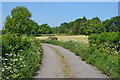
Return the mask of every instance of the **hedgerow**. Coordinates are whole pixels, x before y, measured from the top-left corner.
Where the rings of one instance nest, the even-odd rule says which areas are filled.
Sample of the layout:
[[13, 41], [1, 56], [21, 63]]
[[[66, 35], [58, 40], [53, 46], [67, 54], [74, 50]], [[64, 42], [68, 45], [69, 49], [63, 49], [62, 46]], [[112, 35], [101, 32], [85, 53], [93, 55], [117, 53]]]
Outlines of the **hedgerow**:
[[[107, 33], [104, 34], [103, 32], [102, 34], [97, 34], [89, 37], [90, 43], [91, 44], [86, 44], [78, 42], [70, 41], [63, 42], [55, 40], [41, 40], [42, 42], [47, 43], [53, 44], [55, 45], [59, 45], [63, 47], [68, 49], [73, 52], [77, 55], [81, 57], [82, 57], [82, 59], [86, 61], [86, 62], [95, 66], [99, 69], [103, 71], [103, 73], [104, 73], [110, 77], [111, 78], [120, 78], [119, 71], [119, 57], [118, 59], [119, 53], [118, 55], [119, 51], [116, 51], [118, 47], [115, 46], [115, 44], [118, 45], [116, 38], [118, 38], [118, 36], [114, 37], [116, 36], [113, 37], [115, 39], [107, 38], [107, 39], [103, 38]], [[100, 37], [104, 39], [103, 40], [103, 43], [100, 42], [99, 40], [100, 43], [95, 42], [94, 40], [98, 41], [97, 40], [95, 37], [97, 36], [98, 38], [99, 36], [104, 35], [103, 37]], [[111, 42], [112, 46], [113, 47], [106, 46], [104, 43], [109, 44], [110, 46], [110, 42]], [[112, 40], [116, 40], [114, 41], [109, 41], [107, 41], [111, 39]], [[110, 33], [113, 34], [118, 35], [117, 33]], [[108, 38], [109, 37], [112, 37], [110, 36], [109, 35], [111, 34], [109, 33]], [[95, 45], [94, 47], [95, 43], [97, 43], [96, 47]], [[102, 39], [99, 38], [97, 39], [100, 39], [102, 42]], [[111, 56], [111, 52], [112, 50], [112, 54]], [[94, 41], [91, 41], [92, 40]], [[102, 46], [99, 46], [100, 45]]]
[[[87, 39], [89, 39], [89, 42], [92, 48], [94, 48], [94, 53], [97, 53], [98, 57], [98, 61], [94, 62], [97, 63], [95, 64], [98, 68], [103, 70], [105, 72], [112, 77], [120, 77], [120, 66], [119, 68], [120, 64], [120, 59], [119, 55], [120, 51], [119, 48], [120, 50], [120, 36], [119, 38], [120, 32], [105, 32], [100, 34], [96, 34], [90, 35], [91, 36]], [[103, 65], [107, 67], [100, 68], [102, 67], [100, 66], [102, 65], [105, 64]], [[107, 56], [105, 58], [101, 57], [103, 56]], [[97, 65], [99, 64], [101, 63], [102, 64], [100, 65]], [[100, 62], [101, 61], [103, 62]]]
[[7, 35], [3, 35], [2, 40], [2, 78], [5, 79], [22, 78], [32, 78], [33, 73], [35, 73], [41, 64], [42, 56], [42, 50], [43, 52], [41, 44], [39, 40], [31, 37], [26, 36], [28, 35], [11, 34], [5, 34]]
[[[114, 50], [113, 51], [119, 52], [120, 46], [119, 47], [120, 43], [120, 36], [119, 38], [120, 32], [105, 32], [100, 34], [96, 34], [90, 35], [91, 36], [87, 39], [89, 39], [89, 42], [91, 46], [97, 48], [102, 48], [100, 47], [104, 48], [103, 47], [107, 49], [107, 50], [112, 50], [108, 52], [111, 53], [113, 48]], [[108, 48], [109, 48], [110, 49], [108, 49]]]

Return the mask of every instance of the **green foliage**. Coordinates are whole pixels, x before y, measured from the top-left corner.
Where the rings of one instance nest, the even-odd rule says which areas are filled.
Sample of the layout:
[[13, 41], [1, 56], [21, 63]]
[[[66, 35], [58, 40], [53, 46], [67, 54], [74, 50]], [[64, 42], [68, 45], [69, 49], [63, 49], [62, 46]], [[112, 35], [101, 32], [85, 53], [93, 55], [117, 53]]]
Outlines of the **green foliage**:
[[[97, 34], [90, 35], [89, 39], [88, 37], [91, 47], [95, 49], [94, 54], [96, 54], [98, 57], [97, 61], [98, 59], [98, 61], [93, 64], [95, 65], [100, 69], [101, 69], [109, 75], [111, 76], [109, 77], [116, 77], [120, 76], [119, 69], [118, 65], [119, 66], [120, 65], [119, 62], [120, 58], [119, 57], [120, 49], [119, 51], [120, 47], [120, 36], [119, 38], [120, 32], [103, 32], [105, 33]], [[102, 64], [100, 65], [104, 64], [104, 66], [108, 66], [109, 67], [105, 67], [101, 68], [102, 67], [98, 64]], [[99, 59], [102, 61], [104, 62], [100, 62]], [[107, 57], [102, 57], [102, 56], [106, 56]], [[93, 59], [88, 59], [91, 60]]]
[[23, 7], [15, 7], [17, 8], [13, 8], [13, 10], [11, 12], [11, 16], [7, 16], [4, 24], [4, 30], [7, 34], [7, 32], [14, 33], [26, 34], [27, 35], [35, 34], [35, 33], [37, 30], [38, 24], [34, 21], [29, 18], [31, 18], [31, 14], [27, 8]]
[[33, 73], [35, 73], [41, 64], [42, 56], [42, 48], [41, 44], [39, 40], [31, 37], [26, 36], [28, 35], [12, 34], [5, 34], [7, 35], [3, 35], [2, 40], [2, 78], [5, 79], [22, 78], [32, 78]]
[[[109, 53], [112, 53], [119, 52], [120, 46], [120, 36], [119, 38], [120, 32], [103, 32], [105, 33], [97, 34], [90, 35], [89, 39], [88, 37], [91, 47], [92, 46], [95, 48], [100, 48], [98, 49], [103, 48], [108, 51], [109, 50], [108, 54]], [[109, 48], [109, 49], [108, 50], [108, 48]], [[113, 52], [114, 51], [116, 52]]]
[[43, 24], [38, 27], [37, 34], [51, 34], [51, 29], [49, 25], [47, 24]]
[[[81, 57], [82, 57], [82, 59], [86, 61], [86, 62], [95, 66], [99, 69], [101, 70], [111, 78], [119, 78], [119, 74], [118, 73], [119, 70], [118, 65], [119, 67], [118, 60], [118, 54], [116, 55], [111, 55], [106, 53], [106, 51], [110, 51], [108, 50], [104, 51], [104, 50], [103, 48], [99, 49], [94, 48], [96, 47], [91, 47], [91, 45], [87, 44], [85, 44], [78, 42], [69, 41], [63, 42], [55, 40], [50, 40], [46, 39], [48, 40], [42, 40], [42, 42], [47, 43], [48, 43], [61, 46], [68, 49], [73, 52], [77, 55]], [[116, 54], [116, 51], [114, 51], [114, 54]]]
[[15, 19], [24, 19], [22, 20], [26, 19], [29, 19], [31, 16], [31, 14], [26, 7], [18, 7], [14, 8], [11, 12], [12, 17]]
[[102, 22], [104, 23], [102, 24], [105, 29], [106, 32], [115, 32], [120, 31], [120, 16], [115, 16], [117, 17], [113, 17], [110, 19], [108, 19]]
[[62, 23], [58, 31], [58, 33], [67, 33], [69, 28], [68, 23], [64, 22], [66, 23]]
[[53, 28], [53, 33], [65, 33], [80, 34], [85, 35], [98, 34], [104, 32], [116, 32], [120, 31], [120, 16], [115, 16], [117, 17], [113, 17], [110, 19], [108, 19], [104, 21], [102, 21], [97, 17], [96, 17], [92, 19], [87, 20], [85, 17], [77, 19], [71, 22], [67, 23], [66, 22], [61, 24], [59, 27], [57, 27]]

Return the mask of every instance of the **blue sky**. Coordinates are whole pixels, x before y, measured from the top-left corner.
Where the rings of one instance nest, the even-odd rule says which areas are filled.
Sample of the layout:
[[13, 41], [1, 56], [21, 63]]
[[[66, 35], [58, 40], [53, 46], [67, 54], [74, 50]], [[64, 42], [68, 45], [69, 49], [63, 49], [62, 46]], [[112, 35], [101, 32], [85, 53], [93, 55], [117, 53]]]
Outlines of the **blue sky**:
[[52, 27], [58, 26], [62, 23], [65, 22], [69, 22], [82, 17], [85, 16], [89, 19], [93, 18], [94, 17], [99, 17], [101, 20], [110, 19], [110, 18], [118, 15], [118, 3], [116, 2], [2, 2], [2, 19], [3, 23], [5, 21], [5, 17], [9, 15], [10, 15], [11, 10], [17, 6], [24, 6], [28, 8], [28, 9], [32, 14], [32, 19], [36, 21], [39, 24], [47, 23], [48, 24]]

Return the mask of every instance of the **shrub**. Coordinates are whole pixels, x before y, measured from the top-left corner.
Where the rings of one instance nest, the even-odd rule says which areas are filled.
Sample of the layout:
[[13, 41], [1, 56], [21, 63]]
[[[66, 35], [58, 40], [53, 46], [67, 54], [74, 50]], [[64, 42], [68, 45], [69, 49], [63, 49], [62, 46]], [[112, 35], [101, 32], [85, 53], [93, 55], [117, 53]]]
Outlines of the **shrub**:
[[54, 36], [50, 36], [46, 39], [54, 40], [58, 40], [58, 38]]
[[42, 58], [42, 49], [40, 41], [37, 39], [35, 39], [31, 37], [25, 36], [27, 35], [11, 34], [7, 34], [3, 36], [2, 41], [2, 59], [3, 57], [2, 62], [2, 78], [5, 79], [22, 78], [32, 78], [32, 74], [39, 68]]
[[92, 35], [88, 38], [89, 40], [90, 45], [95, 49], [101, 51], [99, 52], [103, 52], [109, 55], [110, 55], [118, 57], [119, 50], [120, 46], [120, 37], [119, 36], [120, 32], [113, 32], [109, 33], [111, 32], [107, 32], [99, 34], [94, 34]]
[[[96, 58], [97, 59], [94, 65], [98, 66], [98, 68], [103, 70], [105, 72], [111, 77], [116, 77], [120, 76], [119, 67], [120, 66], [119, 59], [120, 61], [119, 55], [120, 49], [119, 51], [120, 47], [120, 36], [119, 38], [120, 32], [103, 32], [105, 33], [97, 34], [90, 35], [89, 39], [88, 37], [91, 47], [95, 48], [94, 49], [94, 54], [95, 54], [100, 57]], [[101, 68], [100, 64], [103, 65], [103, 63], [105, 67]], [[88, 60], [91, 61], [91, 59]]]

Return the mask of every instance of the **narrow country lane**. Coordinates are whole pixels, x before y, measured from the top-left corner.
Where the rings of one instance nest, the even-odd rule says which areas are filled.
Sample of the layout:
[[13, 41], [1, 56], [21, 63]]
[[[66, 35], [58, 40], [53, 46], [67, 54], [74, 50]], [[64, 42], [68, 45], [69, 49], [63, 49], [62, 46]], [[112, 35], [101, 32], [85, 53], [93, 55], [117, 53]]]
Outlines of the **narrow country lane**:
[[44, 56], [42, 63], [42, 65], [39, 71], [37, 72], [35, 77], [33, 78], [64, 78], [64, 76], [62, 68], [60, 63], [59, 58], [55, 51], [51, 48], [45, 45], [43, 45], [44, 54], [43, 58]]
[[[69, 78], [109, 78], [106, 75], [102, 74], [102, 72], [98, 70], [94, 67], [88, 64], [83, 61], [82, 61], [80, 57], [75, 55], [75, 54], [68, 50], [62, 47], [53, 45], [51, 44], [43, 44], [44, 53], [44, 57], [42, 66], [40, 70], [38, 71], [36, 76], [34, 77], [37, 78], [68, 78], [64, 75], [70, 75], [70, 76], [67, 77]], [[60, 59], [61, 54], [64, 58], [64, 60], [62, 60], [66, 63], [63, 65], [63, 64], [61, 60]], [[67, 67], [65, 67], [66, 64]], [[66, 68], [68, 69], [65, 69]], [[66, 73], [67, 71], [67, 74]]]

